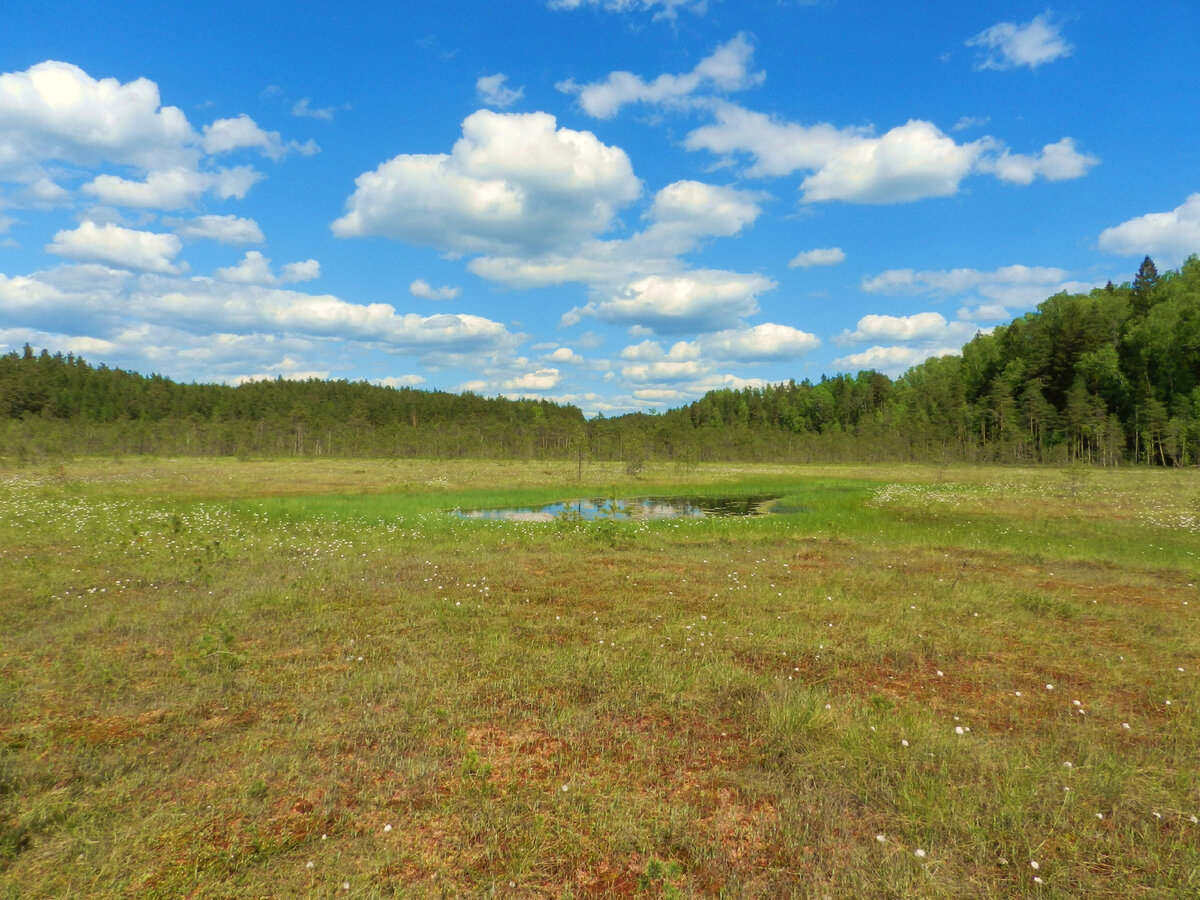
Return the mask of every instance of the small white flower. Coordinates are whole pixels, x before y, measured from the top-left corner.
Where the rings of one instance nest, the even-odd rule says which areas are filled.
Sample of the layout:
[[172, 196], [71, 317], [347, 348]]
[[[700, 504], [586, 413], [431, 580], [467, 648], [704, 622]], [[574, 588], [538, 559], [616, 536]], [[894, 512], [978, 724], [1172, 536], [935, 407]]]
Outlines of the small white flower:
[[1129, 723], [1128, 722], [1124, 722], [1123, 724], [1122, 722], [1122, 728], [1125, 729], [1130, 729], [1131, 727]]
[[392, 831], [392, 825], [390, 824], [385, 824], [383, 831], [386, 833]]
[[1040, 869], [1039, 863], [1035, 860], [1030, 860], [1030, 867], [1036, 871]]
[[569, 785], [564, 783], [561, 787], [561, 791], [565, 793], [569, 791]]
[[1067, 761], [1063, 763], [1063, 767], [1068, 769], [1073, 768], [1073, 763], [1069, 762], [1071, 761]]
[[875, 837], [876, 841], [880, 843], [886, 843], [886, 837], [882, 834], [877, 834]]
[[944, 672], [941, 670], [937, 670], [937, 675], [940, 677], [944, 677]]
[[904, 747], [910, 747], [909, 743], [906, 739], [902, 739], [900, 744]]
[[1101, 820], [1104, 818], [1103, 813], [1098, 812], [1094, 815], [1097, 819]]
[[926, 851], [920, 848], [914, 849], [914, 855], [918, 858], [926, 858]]
[[962, 735], [965, 733], [963, 727], [961, 726], [956, 726], [955, 729], [955, 733], [958, 735]]
[[1043, 882], [1042, 878], [1039, 876], [1033, 876], [1033, 881], [1038, 884], [1042, 884]]
[[1073, 701], [1072, 699], [1072, 704], [1077, 707], [1079, 707], [1082, 705], [1080, 700], [1076, 699], [1074, 699]]
[[306, 863], [306, 869], [310, 869], [314, 868], [315, 863], [311, 860]]
[[1054, 685], [1048, 682], [1045, 686], [1046, 689], [1051, 691], [1054, 690]]
[[1015, 691], [1014, 693], [1016, 697], [1021, 697], [1022, 695], [1021, 691]]

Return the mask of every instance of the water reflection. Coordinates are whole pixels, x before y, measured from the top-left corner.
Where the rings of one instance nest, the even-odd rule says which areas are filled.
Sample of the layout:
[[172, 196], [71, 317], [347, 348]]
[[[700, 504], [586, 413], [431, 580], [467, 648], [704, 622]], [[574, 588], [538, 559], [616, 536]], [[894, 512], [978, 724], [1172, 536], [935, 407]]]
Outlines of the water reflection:
[[536, 506], [464, 510], [454, 510], [454, 514], [463, 518], [528, 522], [549, 522], [557, 520], [637, 520], [747, 516], [760, 515], [770, 511], [768, 507], [777, 497], [769, 496], [731, 497], [730, 498], [694, 497], [654, 497], [615, 499], [581, 499]]

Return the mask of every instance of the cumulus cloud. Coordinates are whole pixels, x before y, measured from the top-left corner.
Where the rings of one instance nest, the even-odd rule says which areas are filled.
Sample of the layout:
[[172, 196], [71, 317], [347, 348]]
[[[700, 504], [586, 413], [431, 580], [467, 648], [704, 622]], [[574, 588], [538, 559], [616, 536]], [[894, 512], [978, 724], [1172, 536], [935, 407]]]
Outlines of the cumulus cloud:
[[70, 191], [55, 182], [64, 165], [86, 171], [117, 165], [133, 172], [99, 172], [82, 189], [106, 204], [125, 207], [176, 209], [191, 206], [208, 193], [221, 199], [242, 198], [263, 176], [249, 166], [220, 167], [210, 157], [242, 149], [254, 149], [276, 161], [291, 152], [312, 153], [318, 149], [314, 143], [285, 142], [278, 132], [265, 132], [247, 115], [212, 122], [198, 134], [178, 107], [161, 105], [157, 84], [143, 77], [124, 84], [112, 78], [95, 79], [73, 64], [47, 60], [24, 71], [0, 74], [0, 179], [23, 186], [9, 195], [9, 203], [37, 207], [62, 205], [70, 200]]
[[[132, 274], [89, 264], [21, 278], [0, 278], [0, 318], [20, 316], [33, 327], [45, 327], [37, 316], [70, 321], [80, 332], [99, 339], [114, 340], [133, 329], [169, 329], [176, 347], [191, 346], [196, 353], [210, 345], [217, 350], [235, 340], [269, 340], [278, 343], [317, 340], [335, 338], [436, 362], [467, 359], [477, 362], [492, 356], [509, 359], [521, 338], [497, 322], [479, 316], [398, 314], [392, 306], [379, 303], [355, 304], [330, 295], [316, 295], [269, 285], [202, 278], [181, 278], [156, 273]], [[192, 335], [196, 340], [190, 343], [177, 335]]]
[[272, 273], [269, 260], [258, 251], [248, 251], [243, 258], [236, 266], [218, 269], [215, 274], [216, 278], [222, 281], [239, 284], [274, 285], [298, 283], [318, 278], [320, 274], [320, 263], [315, 259], [285, 264], [279, 274]]
[[967, 41], [966, 46], [980, 48], [980, 56], [975, 68], [1003, 70], [1023, 66], [1034, 69], [1041, 65], [1070, 55], [1073, 48], [1061, 36], [1059, 26], [1050, 21], [1048, 14], [1042, 14], [1023, 24], [1001, 22], [986, 29]]
[[1193, 193], [1181, 205], [1170, 211], [1143, 215], [1105, 229], [1099, 237], [1098, 245], [1101, 250], [1118, 255], [1130, 256], [1147, 254], [1158, 257], [1160, 261], [1169, 265], [1177, 264], [1192, 254], [1200, 253], [1200, 193]]
[[983, 142], [958, 144], [930, 123], [914, 119], [879, 136], [865, 128], [837, 128], [824, 122], [810, 127], [778, 120], [725, 102], [714, 109], [716, 123], [695, 129], [684, 142], [689, 149], [705, 149], [724, 156], [747, 152], [755, 161], [746, 173], [755, 176], [781, 176], [800, 170], [810, 171], [800, 185], [805, 202], [837, 200], [859, 203], [893, 203], [954, 194], [988, 145]]
[[615, 287], [642, 275], [676, 273], [684, 267], [677, 256], [693, 251], [708, 238], [734, 236], [753, 223], [761, 211], [759, 193], [685, 180], [666, 186], [657, 193], [645, 217], [650, 222], [645, 229], [627, 239], [583, 241], [570, 252], [545, 254], [530, 257], [486, 256], [472, 260], [467, 267], [477, 275], [515, 287], [530, 287], [575, 282], [601, 287]]
[[415, 387], [421, 384], [425, 383], [426, 379], [422, 376], [414, 374], [400, 376], [392, 376], [378, 379], [374, 382], [382, 386], [395, 388], [410, 387]]
[[961, 351], [961, 347], [943, 347], [937, 348], [898, 346], [874, 346], [863, 351], [833, 360], [833, 365], [841, 370], [854, 371], [873, 369], [896, 378], [912, 367], [919, 364], [932, 357], [958, 355]]
[[854, 331], [845, 331], [836, 340], [840, 345], [872, 341], [929, 342], [945, 343], [955, 341], [962, 343], [973, 337], [977, 330], [976, 326], [964, 321], [949, 322], [937, 312], [925, 312], [909, 316], [895, 316], [871, 314], [860, 318]]
[[242, 114], [237, 117], [217, 120], [203, 128], [202, 147], [207, 154], [216, 155], [232, 152], [241, 149], [255, 149], [272, 160], [278, 161], [291, 152], [297, 152], [303, 155], [311, 155], [319, 151], [317, 145], [311, 140], [303, 144], [293, 141], [284, 143], [279, 132], [275, 131], [268, 132], [259, 127], [248, 115]]
[[647, 340], [624, 348], [620, 355], [623, 360], [649, 366], [635, 371], [650, 372], [656, 366], [663, 371], [699, 371], [696, 367], [680, 365], [684, 363], [694, 363], [702, 368], [714, 362], [731, 362], [754, 363], [797, 359], [820, 345], [820, 340], [814, 335], [789, 326], [772, 323], [764, 323], [753, 327], [742, 327], [705, 334], [692, 341], [678, 341], [666, 351], [657, 341]]
[[863, 279], [862, 288], [865, 292], [901, 296], [924, 295], [942, 297], [974, 292], [981, 296], [1008, 306], [1027, 306], [1038, 302], [1055, 293], [1062, 291], [1070, 292], [1090, 289], [1091, 284], [1070, 280], [1068, 271], [1059, 268], [1010, 265], [991, 271], [982, 271], [970, 268], [946, 270], [915, 271], [910, 269], [889, 270]]
[[114, 78], [94, 79], [76, 65], [48, 60], [25, 71], [0, 74], [0, 174], [24, 181], [43, 176], [36, 163], [43, 160], [56, 160], [87, 167], [110, 161], [148, 171], [195, 164], [197, 136], [183, 112], [174, 106], [161, 106], [157, 84], [143, 77], [123, 85]]
[[177, 235], [134, 230], [111, 224], [98, 225], [86, 220], [73, 230], [63, 230], [56, 233], [52, 242], [44, 247], [49, 252], [78, 260], [107, 263], [126, 268], [166, 274], [178, 274], [186, 270], [186, 264], [177, 265], [173, 261], [182, 249], [182, 242]]
[[776, 283], [760, 275], [713, 270], [694, 270], [676, 275], [653, 275], [638, 279], [618, 290], [595, 298], [585, 306], [568, 312], [562, 319], [564, 325], [576, 324], [585, 315], [611, 323], [642, 326], [660, 334], [715, 331], [734, 326], [740, 319], [758, 312], [757, 295], [774, 288]]
[[262, 230], [255, 220], [231, 215], [205, 215], [186, 220], [164, 220], [164, 224], [171, 226], [180, 237], [195, 240], [207, 239], [230, 245], [247, 244], [261, 244], [265, 240]]
[[479, 110], [463, 122], [463, 134], [449, 154], [413, 155], [405, 153], [358, 177], [344, 216], [333, 223], [334, 234], [343, 237], [377, 235], [456, 252], [532, 255], [571, 245], [611, 227], [617, 210], [639, 197], [641, 186], [624, 151], [601, 143], [592, 133], [559, 128], [554, 117], [546, 113], [508, 114]]
[[510, 107], [524, 96], [524, 88], [510, 88], [505, 85], [508, 76], [500, 73], [479, 77], [476, 82], [476, 91], [478, 100], [485, 105], [503, 109]]
[[425, 299], [437, 301], [454, 300], [460, 293], [461, 289], [457, 287], [444, 286], [435, 288], [423, 279], [416, 279], [409, 284], [409, 292], [414, 296]]
[[1088, 170], [1100, 162], [1097, 157], [1077, 151], [1074, 140], [1070, 138], [1063, 138], [1056, 143], [1046, 145], [1039, 154], [1013, 154], [1006, 148], [997, 156], [981, 160], [978, 170], [990, 172], [1003, 181], [1024, 185], [1031, 184], [1038, 176], [1050, 181], [1068, 180], [1084, 176]]
[[83, 186], [82, 190], [103, 202], [117, 206], [166, 209], [179, 209], [192, 206], [204, 193], [211, 192], [222, 199], [234, 198], [242, 199], [252, 186], [262, 179], [262, 174], [247, 165], [205, 173], [184, 167], [150, 172], [145, 181], [136, 181], [108, 174], [98, 176]]
[[729, 92], [742, 90], [761, 84], [765, 78], [764, 72], [750, 72], [753, 48], [744, 34], [739, 34], [700, 61], [691, 72], [677, 75], [663, 74], [648, 82], [636, 75], [623, 71], [613, 72], [604, 80], [581, 85], [569, 79], [556, 85], [561, 92], [577, 95], [580, 107], [589, 115], [603, 119], [613, 118], [622, 106], [633, 103], [644, 103], [656, 105], [686, 104], [699, 92]]
[[568, 347], [563, 346], [557, 348], [545, 357], [551, 362], [575, 365], [582, 365], [585, 361], [583, 357]]
[[511, 391], [546, 391], [554, 389], [561, 381], [560, 371], [556, 368], [542, 368], [507, 380], [502, 384], [505, 389]]
[[1079, 152], [1069, 137], [1047, 146], [1037, 155], [1013, 154], [1003, 143], [989, 136], [961, 145], [928, 121], [913, 120], [879, 135], [871, 128], [856, 127], [838, 128], [825, 122], [810, 126], [780, 120], [726, 102], [713, 104], [714, 123], [694, 129], [683, 142], [689, 150], [707, 150], [728, 159], [742, 153], [753, 159], [746, 174], [757, 177], [779, 177], [799, 171], [807, 173], [800, 185], [804, 202], [841, 201], [868, 204], [887, 204], [955, 194], [968, 174], [989, 173], [1013, 182], [1028, 183], [1038, 176], [1053, 180], [1080, 177], [1099, 160]]
[[791, 268], [801, 267], [806, 268], [810, 267], [835, 265], [844, 261], [846, 257], [845, 253], [839, 248], [819, 248], [801, 252], [791, 259], [787, 265]]

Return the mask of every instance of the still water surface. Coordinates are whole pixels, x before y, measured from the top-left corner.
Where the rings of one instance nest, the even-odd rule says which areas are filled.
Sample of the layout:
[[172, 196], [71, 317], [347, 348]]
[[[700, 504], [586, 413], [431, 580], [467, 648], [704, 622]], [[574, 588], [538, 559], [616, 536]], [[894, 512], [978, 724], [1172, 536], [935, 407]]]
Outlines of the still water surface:
[[513, 507], [486, 509], [454, 510], [453, 514], [464, 518], [532, 522], [548, 522], [558, 519], [577, 518], [585, 520], [630, 520], [747, 516], [761, 515], [770, 511], [769, 506], [777, 498], [768, 496], [726, 498], [698, 497], [652, 497], [617, 499], [581, 499], [557, 502], [540, 506]]

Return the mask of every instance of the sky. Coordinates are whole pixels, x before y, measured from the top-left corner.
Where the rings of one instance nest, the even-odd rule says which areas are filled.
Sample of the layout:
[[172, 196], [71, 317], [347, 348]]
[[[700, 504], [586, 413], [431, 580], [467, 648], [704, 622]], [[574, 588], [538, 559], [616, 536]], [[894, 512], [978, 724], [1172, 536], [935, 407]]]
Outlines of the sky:
[[575, 403], [589, 416], [676, 408], [716, 388], [741, 388], [874, 369], [893, 376], [1032, 310], [1050, 294], [1130, 281], [1145, 254], [1167, 269], [1200, 251], [1200, 6], [1192, 0], [1076, 0], [1070, 3], [890, 3], [856, 0], [506, 0], [147, 3], [12, 3], [0, 31], [0, 354], [29, 345], [190, 383], [314, 377]]

